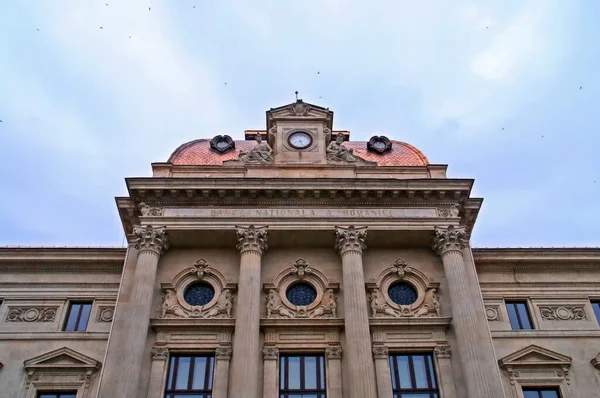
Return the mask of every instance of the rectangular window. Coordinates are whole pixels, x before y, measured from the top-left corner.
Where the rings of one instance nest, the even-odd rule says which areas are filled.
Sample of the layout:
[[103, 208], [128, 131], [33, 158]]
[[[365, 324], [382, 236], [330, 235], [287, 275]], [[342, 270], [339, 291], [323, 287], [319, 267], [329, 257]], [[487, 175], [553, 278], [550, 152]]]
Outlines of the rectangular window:
[[439, 398], [439, 392], [436, 379], [433, 362], [433, 358], [431, 354], [412, 354], [408, 355], [390, 355], [389, 358], [392, 382], [393, 394], [393, 398]]
[[68, 314], [64, 326], [64, 331], [85, 331], [89, 320], [92, 304], [92, 302], [71, 302], [69, 308]]
[[321, 355], [288, 355], [280, 357], [280, 398], [326, 398], [325, 369], [325, 358]]
[[530, 317], [526, 301], [506, 301], [506, 305], [511, 325], [513, 330], [525, 330], [534, 329], [533, 324]]
[[76, 398], [76, 392], [38, 392], [37, 397], [38, 398]]
[[560, 398], [560, 394], [557, 388], [524, 388], [523, 390], [524, 398]]
[[214, 364], [214, 357], [203, 355], [177, 355], [170, 358], [168, 375], [165, 398], [212, 398], [212, 388]]
[[592, 301], [591, 303], [598, 323], [600, 323], [600, 301]]

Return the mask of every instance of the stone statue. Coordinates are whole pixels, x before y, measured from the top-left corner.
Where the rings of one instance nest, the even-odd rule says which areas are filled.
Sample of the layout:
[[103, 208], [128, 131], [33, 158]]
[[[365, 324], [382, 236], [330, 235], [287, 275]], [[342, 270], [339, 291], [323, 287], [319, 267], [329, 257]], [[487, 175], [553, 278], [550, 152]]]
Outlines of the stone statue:
[[273, 151], [267, 142], [263, 142], [260, 134], [255, 134], [256, 145], [248, 152], [241, 150], [239, 154], [239, 160], [240, 160], [246, 163], [267, 163], [273, 161]]
[[377, 289], [373, 289], [369, 297], [372, 316], [373, 318], [377, 316], [378, 313], [382, 313], [388, 316], [397, 317], [401, 316], [401, 314], [393, 309], [386, 302], [385, 304], [385, 299], [381, 296], [381, 292]]
[[185, 312], [178, 303], [174, 289], [167, 289], [163, 297], [163, 301], [161, 309], [161, 318], [165, 318], [168, 314], [178, 317], [187, 317]]
[[337, 307], [336, 298], [332, 289], [327, 289], [324, 293], [320, 304], [315, 310], [310, 313], [309, 318], [313, 318], [322, 316], [330, 313], [333, 318], [337, 318]]
[[208, 312], [203, 315], [203, 318], [214, 317], [220, 315], [226, 315], [227, 319], [231, 317], [232, 301], [232, 295], [230, 289], [224, 289], [219, 296], [218, 300], [214, 307], [209, 310]]
[[294, 318], [294, 314], [289, 310], [284, 307], [282, 303], [278, 293], [275, 289], [271, 289], [268, 294], [267, 301], [267, 318], [272, 317], [272, 315], [277, 314], [289, 318]]
[[440, 316], [440, 307], [439, 296], [437, 296], [435, 288], [431, 288], [425, 293], [425, 297], [422, 305], [414, 315], [415, 317], [428, 316]]
[[326, 150], [326, 156], [328, 160], [340, 162], [352, 162], [363, 161], [365, 160], [353, 154], [353, 149], [347, 149], [343, 143], [344, 139], [343, 134], [337, 134], [335, 141], [331, 141]]

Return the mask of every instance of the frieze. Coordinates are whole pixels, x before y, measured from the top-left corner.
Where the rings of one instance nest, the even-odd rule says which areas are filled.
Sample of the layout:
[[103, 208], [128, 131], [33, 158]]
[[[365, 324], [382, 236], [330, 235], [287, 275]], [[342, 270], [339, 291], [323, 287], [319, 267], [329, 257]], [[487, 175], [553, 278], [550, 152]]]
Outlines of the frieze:
[[6, 322], [54, 322], [57, 314], [58, 307], [10, 307], [6, 318]]
[[255, 218], [259, 219], [282, 218], [305, 218], [309, 219], [336, 218], [435, 218], [439, 216], [438, 215], [436, 208], [394, 208], [386, 209], [364, 208], [299, 208], [295, 209], [239, 208], [218, 209], [196, 208], [165, 208], [163, 215], [166, 217], [185, 217], [208, 218]]
[[585, 310], [583, 306], [579, 305], [580, 306], [539, 306], [540, 314], [543, 320], [559, 320], [563, 321], [568, 320], [587, 320], [587, 316]]

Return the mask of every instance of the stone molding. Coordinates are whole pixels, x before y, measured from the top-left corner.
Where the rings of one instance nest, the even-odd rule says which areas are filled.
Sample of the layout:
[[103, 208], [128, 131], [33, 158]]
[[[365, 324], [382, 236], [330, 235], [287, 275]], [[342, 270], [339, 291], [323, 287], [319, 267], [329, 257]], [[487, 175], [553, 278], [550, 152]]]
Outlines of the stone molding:
[[341, 345], [337, 344], [330, 344], [325, 350], [325, 355], [329, 360], [334, 359], [341, 359], [342, 357], [342, 353], [343, 351]]
[[434, 351], [435, 355], [439, 358], [450, 358], [452, 354], [452, 351], [450, 345], [437, 345], [434, 349]]
[[20, 273], [30, 272], [38, 274], [41, 273], [87, 272], [118, 273], [122, 271], [124, 260], [112, 263], [86, 263], [85, 261], [77, 262], [73, 262], [73, 260], [69, 260], [66, 262], [54, 263], [32, 262], [4, 263], [0, 263], [0, 272], [22, 272]]
[[500, 368], [506, 371], [512, 386], [525, 384], [540, 383], [570, 384], [570, 376], [571, 358], [562, 354], [546, 349], [536, 345], [530, 345], [503, 358], [498, 361]]
[[275, 346], [269, 345], [265, 345], [263, 348], [263, 359], [266, 360], [277, 360], [279, 357], [279, 349]]
[[[413, 267], [408, 266], [402, 258], [398, 258], [390, 267], [381, 272], [376, 280], [370, 280], [366, 285], [369, 295], [371, 314], [371, 318], [384, 317], [400, 318], [405, 317], [440, 317], [440, 303], [437, 291], [439, 287], [439, 283], [434, 283], [430, 281], [428, 277], [419, 270]], [[397, 282], [405, 282], [417, 290], [417, 300], [413, 303], [409, 305], [397, 305], [389, 296], [388, 291], [389, 287]]]
[[358, 227], [351, 226], [347, 227], [335, 227], [336, 242], [335, 247], [340, 255], [353, 251], [361, 253], [366, 249], [367, 227]]
[[140, 252], [149, 251], [160, 257], [169, 247], [169, 245], [166, 228], [162, 227], [155, 228], [148, 224], [146, 227], [136, 226], [133, 230], [133, 234], [135, 238], [133, 244], [135, 249]]
[[262, 227], [256, 227], [252, 224], [247, 227], [236, 226], [236, 234], [238, 242], [236, 248], [242, 253], [249, 251], [257, 252], [260, 256], [268, 247], [267, 240], [268, 230], [266, 226]]
[[435, 227], [435, 235], [432, 242], [431, 247], [438, 255], [442, 256], [451, 251], [457, 251], [461, 253], [466, 246], [468, 242], [466, 228], [450, 226], [446, 228]]
[[54, 322], [56, 319], [57, 312], [59, 307], [9, 307], [5, 322]]
[[389, 347], [381, 343], [373, 343], [372, 345], [372, 349], [373, 357], [376, 359], [386, 359], [386, 361], [389, 357]]
[[[184, 269], [174, 277], [171, 283], [163, 283], [161, 286], [164, 292], [160, 313], [160, 318], [232, 318], [234, 295], [236, 288], [236, 284], [230, 282], [217, 270], [211, 267], [207, 260], [200, 258], [191, 266]], [[205, 306], [193, 306], [186, 302], [184, 298], [184, 293], [188, 287], [199, 282], [206, 283], [211, 286], [214, 291], [214, 296]]]
[[586, 320], [588, 319], [583, 305], [566, 306], [554, 305], [541, 305], [537, 307], [543, 320], [551, 321], [554, 320], [562, 321], [573, 320]]
[[[266, 318], [337, 318], [337, 305], [335, 293], [339, 288], [339, 284], [330, 282], [326, 276], [319, 270], [312, 267], [304, 259], [300, 258], [289, 268], [284, 269], [281, 273], [276, 276], [273, 282], [263, 284], [263, 289], [267, 292], [266, 303]], [[288, 288], [294, 284], [301, 281], [309, 285], [315, 289], [316, 294], [316, 298], [313, 302], [306, 306], [297, 306], [291, 303], [287, 298], [286, 293]]]
[[215, 358], [218, 360], [230, 360], [232, 355], [232, 347], [231, 343], [222, 343], [216, 348], [215, 353]]
[[163, 214], [164, 208], [160, 207], [152, 207], [147, 204], [144, 202], [140, 202], [138, 206], [141, 216], [162, 216]]
[[492, 322], [493, 321], [501, 321], [502, 319], [500, 307], [500, 305], [485, 305], [485, 310], [486, 316], [488, 321]]
[[115, 307], [113, 306], [99, 306], [98, 309], [98, 314], [96, 320], [98, 322], [112, 322], [114, 315]]
[[166, 346], [162, 345], [156, 345], [156, 344], [152, 347], [151, 352], [151, 354], [152, 360], [167, 360], [169, 356], [169, 350]]

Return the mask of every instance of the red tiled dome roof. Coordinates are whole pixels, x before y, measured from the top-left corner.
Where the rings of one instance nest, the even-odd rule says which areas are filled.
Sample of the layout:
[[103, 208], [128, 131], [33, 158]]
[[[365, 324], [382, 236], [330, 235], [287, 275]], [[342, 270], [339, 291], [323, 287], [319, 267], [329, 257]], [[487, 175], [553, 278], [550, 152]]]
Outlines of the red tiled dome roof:
[[[177, 148], [167, 161], [175, 165], [221, 165], [224, 160], [237, 159], [240, 150], [248, 151], [255, 145], [255, 141], [235, 141], [235, 149], [221, 154], [210, 149], [210, 139], [199, 139], [184, 144]], [[377, 162], [378, 166], [425, 166], [429, 164], [427, 157], [421, 151], [409, 144], [400, 141], [390, 140], [393, 143], [392, 150], [382, 154], [367, 151], [367, 141], [350, 141], [344, 143], [345, 147], [353, 149], [353, 153], [370, 162]]]

